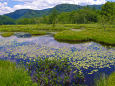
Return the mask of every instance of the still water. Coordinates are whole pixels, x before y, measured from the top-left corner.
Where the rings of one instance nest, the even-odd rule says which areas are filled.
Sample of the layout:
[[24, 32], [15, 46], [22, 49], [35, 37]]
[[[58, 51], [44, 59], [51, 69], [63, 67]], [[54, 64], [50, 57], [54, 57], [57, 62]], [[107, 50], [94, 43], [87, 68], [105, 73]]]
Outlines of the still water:
[[103, 73], [108, 75], [115, 71], [115, 47], [109, 47], [103, 46], [100, 44], [93, 42], [81, 43], [77, 44], [61, 43], [55, 40], [52, 36], [48, 35], [44, 35], [46, 36], [42, 36], [23, 38], [25, 37], [21, 38], [15, 36], [7, 37], [5, 38], [0, 36], [0, 59], [9, 60], [14, 61], [18, 63], [19, 61], [24, 60], [27, 65], [30, 60], [34, 60], [38, 58], [48, 58], [46, 57], [55, 58], [59, 57], [62, 58], [66, 58], [70, 59], [72, 65], [73, 63], [79, 71], [84, 74], [85, 78], [85, 81], [86, 85], [91, 86], [93, 86], [93, 79], [94, 79], [101, 75], [99, 74], [103, 74]]

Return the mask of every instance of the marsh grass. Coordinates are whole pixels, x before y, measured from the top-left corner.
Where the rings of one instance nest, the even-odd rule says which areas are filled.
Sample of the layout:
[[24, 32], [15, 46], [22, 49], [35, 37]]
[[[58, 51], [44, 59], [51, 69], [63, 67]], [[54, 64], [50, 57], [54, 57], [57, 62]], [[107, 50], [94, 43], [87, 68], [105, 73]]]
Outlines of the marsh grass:
[[31, 78], [28, 74], [27, 71], [24, 70], [24, 68], [16, 67], [16, 64], [8, 61], [0, 61], [0, 86], [37, 86], [37, 84], [32, 82]]
[[96, 28], [100, 28], [100, 25], [96, 24], [64, 24], [65, 27], [69, 27], [75, 29], [85, 29], [92, 28], [92, 29]]
[[0, 34], [2, 35], [0, 36], [5, 37], [9, 37], [15, 34], [12, 32], [4, 32]]
[[[79, 42], [90, 41], [94, 41], [99, 42], [103, 44], [115, 45], [115, 25], [106, 25], [106, 29], [104, 29], [100, 26], [102, 25], [96, 24], [62, 24], [64, 25], [60, 24], [57, 24], [56, 27], [52, 27], [52, 25], [48, 24], [41, 24], [37, 25], [1, 25], [0, 28], [0, 32], [8, 32], [10, 33], [3, 33], [2, 36], [5, 37], [11, 36], [12, 34], [11, 32], [28, 32], [32, 34], [33, 35], [44, 35], [48, 32], [60, 32], [55, 35], [55, 39], [59, 40], [60, 41], [68, 41]], [[78, 31], [72, 31], [72, 29], [81, 29], [83, 30], [76, 32]]]
[[113, 72], [109, 77], [103, 76], [101, 76], [99, 80], [96, 80], [96, 86], [115, 86], [115, 72]]
[[29, 32], [29, 33], [34, 36], [41, 35], [45, 35], [47, 33], [44, 31], [37, 31], [36, 30]]
[[105, 44], [115, 45], [115, 28], [106, 28], [106, 30], [105, 30], [98, 28], [91, 28], [91, 25], [89, 29], [89, 25], [85, 30], [79, 31], [80, 32], [68, 30], [60, 32], [56, 34], [54, 35], [56, 36], [54, 36], [56, 40], [63, 41], [68, 41], [79, 42], [90, 41], [94, 41], [99, 42]]
[[64, 25], [56, 25], [55, 29], [54, 27], [51, 26], [53, 25], [40, 24], [38, 25], [1, 25], [0, 28], [0, 32], [30, 32], [34, 30], [39, 31], [39, 30], [50, 31], [61, 31], [66, 30], [69, 28], [62, 26]]

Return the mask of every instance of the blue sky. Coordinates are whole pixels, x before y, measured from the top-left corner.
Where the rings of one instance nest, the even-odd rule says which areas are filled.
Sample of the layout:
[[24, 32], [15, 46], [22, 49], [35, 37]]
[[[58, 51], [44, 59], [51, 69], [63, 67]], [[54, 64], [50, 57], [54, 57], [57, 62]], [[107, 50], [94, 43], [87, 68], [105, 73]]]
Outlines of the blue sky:
[[53, 7], [58, 4], [67, 3], [72, 4], [87, 5], [91, 5], [95, 4], [100, 5], [98, 4], [103, 4], [107, 1], [114, 1], [115, 3], [115, 0], [0, 0], [0, 15], [6, 14], [7, 13], [12, 12], [19, 9], [32, 9], [39, 10]]

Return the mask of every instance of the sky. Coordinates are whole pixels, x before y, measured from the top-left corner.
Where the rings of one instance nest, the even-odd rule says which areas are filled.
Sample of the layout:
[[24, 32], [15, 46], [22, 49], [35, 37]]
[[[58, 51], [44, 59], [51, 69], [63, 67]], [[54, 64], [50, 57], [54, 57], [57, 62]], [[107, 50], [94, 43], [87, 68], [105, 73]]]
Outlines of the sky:
[[84, 5], [93, 5], [94, 4], [98, 5], [106, 3], [106, 1], [114, 1], [115, 3], [115, 0], [0, 0], [0, 15], [2, 15], [8, 13], [16, 11], [14, 10], [23, 9], [29, 9], [40, 10], [54, 7], [55, 6], [58, 4], [68, 3], [69, 4]]

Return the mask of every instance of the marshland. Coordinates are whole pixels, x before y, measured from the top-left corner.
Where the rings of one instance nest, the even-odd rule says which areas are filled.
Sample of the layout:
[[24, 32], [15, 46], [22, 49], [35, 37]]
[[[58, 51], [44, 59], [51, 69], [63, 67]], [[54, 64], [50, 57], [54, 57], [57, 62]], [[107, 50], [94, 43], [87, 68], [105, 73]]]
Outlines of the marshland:
[[43, 14], [38, 15], [37, 10], [31, 10], [24, 14], [20, 17], [16, 12], [21, 13], [25, 12], [26, 9], [18, 10], [12, 13], [7, 14], [3, 15], [0, 15], [0, 86], [114, 86], [115, 84], [115, 2], [107, 2], [102, 5], [92, 5], [82, 6], [70, 4], [64, 4], [58, 5], [48, 10], [43, 10]]

